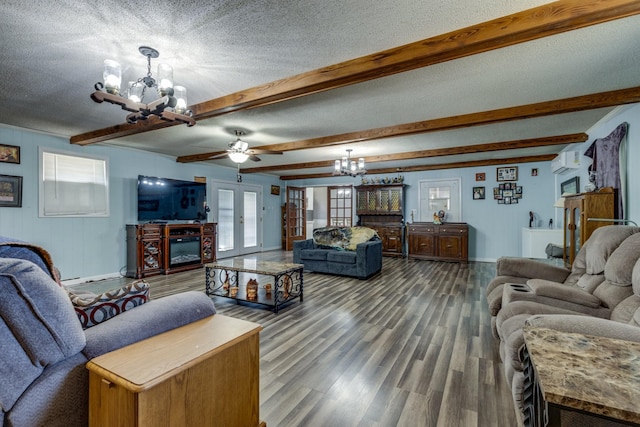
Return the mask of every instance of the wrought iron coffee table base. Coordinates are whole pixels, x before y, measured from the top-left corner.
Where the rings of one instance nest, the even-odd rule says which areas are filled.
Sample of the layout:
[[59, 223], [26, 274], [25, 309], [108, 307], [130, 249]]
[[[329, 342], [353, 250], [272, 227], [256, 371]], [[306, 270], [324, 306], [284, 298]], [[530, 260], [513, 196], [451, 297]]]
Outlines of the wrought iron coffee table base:
[[[205, 283], [207, 296], [216, 296], [272, 307], [276, 314], [282, 305], [298, 298], [303, 302], [303, 265], [299, 264], [264, 261], [257, 261], [253, 259], [227, 259], [205, 264], [206, 279]], [[247, 277], [253, 277], [258, 279], [258, 290], [256, 297], [250, 297], [247, 292], [247, 283], [240, 283], [240, 273], [246, 273]]]

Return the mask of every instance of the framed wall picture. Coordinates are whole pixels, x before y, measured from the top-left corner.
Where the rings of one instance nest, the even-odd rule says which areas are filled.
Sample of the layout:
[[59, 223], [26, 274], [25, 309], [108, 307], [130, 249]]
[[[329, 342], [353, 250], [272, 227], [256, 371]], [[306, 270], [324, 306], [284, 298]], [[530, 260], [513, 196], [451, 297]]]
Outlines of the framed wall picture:
[[518, 177], [518, 166], [511, 166], [507, 167], [497, 167], [497, 182], [512, 181], [517, 181]]
[[485, 181], [486, 177], [485, 173], [476, 173], [475, 176], [475, 180], [478, 181]]
[[275, 185], [271, 185], [271, 194], [274, 195], [280, 195], [280, 186]]
[[19, 164], [20, 162], [20, 147], [11, 145], [0, 144], [0, 162], [8, 163], [12, 163]]
[[481, 200], [485, 199], [485, 187], [473, 187], [473, 199], [476, 200]]
[[561, 195], [570, 194], [577, 194], [579, 191], [579, 177], [577, 176], [565, 181], [560, 184], [561, 188]]
[[18, 176], [0, 175], [0, 207], [21, 207], [22, 203], [22, 177]]

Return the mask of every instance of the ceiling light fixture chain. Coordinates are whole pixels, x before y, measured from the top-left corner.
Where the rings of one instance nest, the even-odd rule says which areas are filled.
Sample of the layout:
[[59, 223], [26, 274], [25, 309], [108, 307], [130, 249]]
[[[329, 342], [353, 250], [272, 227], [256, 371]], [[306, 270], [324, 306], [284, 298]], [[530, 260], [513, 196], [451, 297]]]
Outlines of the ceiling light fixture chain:
[[341, 176], [345, 175], [355, 177], [361, 175], [363, 175], [367, 173], [365, 166], [365, 158], [359, 158], [357, 162], [355, 160], [351, 160], [350, 154], [353, 149], [347, 149], [347, 156], [343, 157], [340, 159], [335, 160], [334, 165], [333, 176]]
[[[173, 70], [170, 65], [162, 63], [158, 65], [158, 76], [154, 78], [151, 71], [151, 58], [159, 58], [159, 53], [156, 49], [146, 46], [141, 46], [138, 51], [147, 58], [147, 75], [129, 83], [125, 92], [121, 95], [120, 90], [122, 78], [120, 64], [113, 60], [104, 60], [103, 82], [96, 83], [94, 87], [96, 91], [90, 97], [97, 103], [107, 102], [118, 105], [124, 110], [132, 112], [127, 117], [128, 123], [135, 123], [139, 120], [146, 120], [149, 116], [154, 115], [165, 121], [186, 123], [188, 127], [195, 125], [192, 112], [187, 107], [187, 91], [185, 87], [173, 84]], [[147, 93], [146, 88], [155, 88], [159, 97], [148, 104], [142, 103]]]

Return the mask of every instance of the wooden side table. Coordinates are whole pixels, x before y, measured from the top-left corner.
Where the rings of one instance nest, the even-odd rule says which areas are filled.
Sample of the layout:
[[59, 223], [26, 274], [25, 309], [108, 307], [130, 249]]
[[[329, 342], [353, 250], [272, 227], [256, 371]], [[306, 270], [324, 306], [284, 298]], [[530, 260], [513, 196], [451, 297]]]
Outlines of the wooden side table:
[[95, 358], [86, 364], [90, 373], [89, 396], [89, 426], [132, 427], [154, 426], [267, 426], [259, 421], [259, 333], [263, 327], [257, 324], [216, 314], [207, 318], [167, 332]]

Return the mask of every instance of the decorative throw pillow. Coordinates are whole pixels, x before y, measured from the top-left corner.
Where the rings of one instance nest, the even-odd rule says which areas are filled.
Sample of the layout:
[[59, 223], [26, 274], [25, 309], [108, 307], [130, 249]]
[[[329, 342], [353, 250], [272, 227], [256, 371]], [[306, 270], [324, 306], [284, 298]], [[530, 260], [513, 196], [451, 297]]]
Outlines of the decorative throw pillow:
[[84, 330], [85, 329], [94, 326], [111, 318], [127, 310], [140, 306], [149, 300], [149, 284], [143, 281], [138, 281], [115, 290], [109, 291], [99, 295], [91, 294], [75, 294], [68, 291], [70, 297], [77, 315]]

